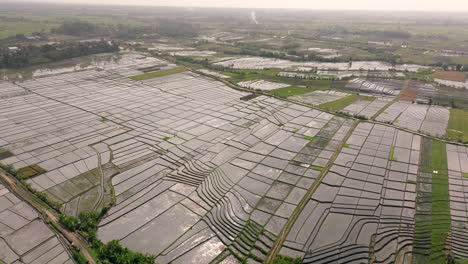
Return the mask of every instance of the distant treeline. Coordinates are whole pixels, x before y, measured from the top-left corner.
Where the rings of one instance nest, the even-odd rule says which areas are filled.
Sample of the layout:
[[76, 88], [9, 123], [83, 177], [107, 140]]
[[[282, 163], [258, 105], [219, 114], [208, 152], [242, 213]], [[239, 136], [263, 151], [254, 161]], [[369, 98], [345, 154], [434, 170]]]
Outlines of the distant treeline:
[[16, 50], [12, 51], [8, 49], [0, 49], [0, 68], [20, 68], [45, 63], [58, 61], [88, 55], [103, 53], [115, 52], [119, 50], [119, 46], [115, 43], [103, 40], [99, 41], [87, 42], [62, 43], [58, 44], [37, 46], [29, 45], [20, 47]]
[[159, 21], [156, 25], [150, 26], [131, 26], [119, 24], [117, 25], [95, 24], [84, 21], [76, 20], [65, 21], [57, 28], [52, 29], [50, 33], [84, 37], [106, 36], [124, 39], [129, 39], [142, 36], [146, 34], [149, 35], [155, 34], [168, 37], [193, 37], [197, 36], [197, 28], [191, 24], [183, 21], [173, 20], [166, 20], [168, 19]]

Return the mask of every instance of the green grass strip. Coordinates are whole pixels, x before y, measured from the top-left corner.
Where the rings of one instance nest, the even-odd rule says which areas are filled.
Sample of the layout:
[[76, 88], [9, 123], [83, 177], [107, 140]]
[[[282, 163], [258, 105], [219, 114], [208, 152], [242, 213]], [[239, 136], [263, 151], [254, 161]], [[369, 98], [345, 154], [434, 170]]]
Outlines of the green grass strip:
[[355, 102], [359, 100], [372, 100], [367, 97], [364, 96], [360, 96], [356, 94], [353, 94], [339, 99], [319, 105], [320, 108], [330, 111], [336, 111], [341, 110], [345, 108]]
[[432, 166], [433, 170], [432, 179], [432, 195], [431, 226], [431, 254], [429, 258], [429, 263], [434, 264], [445, 263], [446, 259], [444, 252], [444, 248], [445, 242], [450, 231], [451, 223], [449, 201], [449, 185], [447, 165], [446, 143], [439, 141], [434, 141], [432, 148]]
[[170, 69], [169, 69], [156, 72], [152, 72], [134, 76], [129, 77], [130, 79], [138, 81], [143, 80], [155, 78], [178, 73], [184, 72], [188, 70], [186, 67], [178, 67]]
[[392, 161], [397, 161], [397, 160], [394, 156], [395, 147], [393, 145], [390, 150], [389, 156], [388, 159]]
[[276, 96], [281, 97], [287, 97], [296, 95], [300, 95], [315, 91], [318, 89], [305, 87], [293, 86], [289, 86], [287, 87], [276, 89], [267, 92], [269, 93]]
[[447, 129], [447, 136], [452, 139], [458, 140], [464, 142], [468, 142], [468, 110], [462, 109], [451, 109], [450, 112], [450, 117]]

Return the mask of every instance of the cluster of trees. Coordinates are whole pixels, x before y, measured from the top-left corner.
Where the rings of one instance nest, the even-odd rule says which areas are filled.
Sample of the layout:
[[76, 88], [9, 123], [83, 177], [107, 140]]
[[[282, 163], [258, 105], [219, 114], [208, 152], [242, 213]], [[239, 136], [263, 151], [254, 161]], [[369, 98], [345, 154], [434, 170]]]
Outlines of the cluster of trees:
[[71, 21], [64, 21], [63, 24], [58, 27], [51, 30], [51, 33], [55, 34], [59, 34], [77, 36], [87, 36], [95, 34], [98, 30], [100, 28], [96, 25], [88, 22], [78, 20], [75, 20]]
[[20, 68], [44, 63], [57, 61], [88, 55], [102, 53], [115, 52], [119, 50], [118, 44], [102, 40], [101, 41], [87, 42], [63, 43], [59, 44], [36, 46], [30, 45], [21, 47], [15, 51], [11, 51], [7, 49], [0, 49], [0, 68]]
[[132, 251], [124, 247], [120, 244], [118, 240], [114, 240], [105, 244], [98, 242], [101, 245], [93, 245], [93, 248], [95, 248], [100, 263], [107, 264], [119, 263], [120, 264], [154, 264], [154, 256], [149, 255], [145, 255], [137, 252]]
[[106, 213], [108, 209], [106, 206], [101, 212], [95, 211], [85, 211], [80, 213], [78, 217], [69, 216], [62, 214], [59, 215], [59, 222], [63, 227], [72, 232], [79, 231], [90, 241], [94, 241], [96, 238], [96, 233], [98, 225], [99, 219]]
[[[103, 264], [111, 264], [115, 263], [126, 264], [153, 264], [155, 256], [147, 255], [132, 251], [122, 246], [117, 240], [111, 241], [105, 244], [100, 241], [96, 238], [96, 232], [98, 227], [98, 223], [101, 217], [108, 211], [109, 207], [105, 207], [100, 211], [87, 211], [81, 212], [77, 218], [73, 217], [74, 216], [59, 215], [59, 221], [62, 226], [68, 230], [73, 232], [78, 231], [91, 243], [91, 248], [96, 252], [97, 258], [97, 262]], [[85, 258], [78, 252], [73, 256], [78, 263], [83, 264], [87, 263]]]

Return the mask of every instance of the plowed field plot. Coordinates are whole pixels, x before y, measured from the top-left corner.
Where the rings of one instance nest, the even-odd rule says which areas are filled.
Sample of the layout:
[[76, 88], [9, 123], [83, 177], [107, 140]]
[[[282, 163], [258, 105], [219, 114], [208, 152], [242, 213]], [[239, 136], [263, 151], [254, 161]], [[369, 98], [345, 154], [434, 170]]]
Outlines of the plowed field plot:
[[407, 87], [401, 91], [400, 96], [399, 95], [400, 100], [408, 102], [412, 102], [416, 101], [418, 93], [418, 90], [414, 88]]
[[304, 256], [304, 263], [367, 263], [368, 259], [374, 259], [376, 263], [391, 262], [411, 248], [413, 240], [417, 174], [420, 151], [420, 137], [385, 126], [360, 123], [354, 131], [329, 171], [298, 218], [280, 252], [290, 256]]
[[62, 243], [61, 239], [46, 225], [35, 210], [26, 203], [19, 199], [0, 183], [0, 261], [7, 263], [47, 263], [70, 264], [74, 263], [66, 248]]
[[433, 75], [435, 79], [439, 79], [451, 81], [460, 82], [465, 82], [465, 75], [463, 72], [449, 71], [436, 71]]

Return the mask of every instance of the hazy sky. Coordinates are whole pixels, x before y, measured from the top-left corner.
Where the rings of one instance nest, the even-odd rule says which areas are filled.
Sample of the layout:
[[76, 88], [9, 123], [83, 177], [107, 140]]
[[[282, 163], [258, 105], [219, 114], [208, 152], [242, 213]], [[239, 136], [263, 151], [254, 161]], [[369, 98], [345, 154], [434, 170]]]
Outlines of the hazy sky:
[[426, 11], [453, 11], [468, 12], [468, 0], [375, 0], [44, 0], [32, 0], [36, 2], [49, 2], [72, 3], [105, 4], [145, 5], [176, 6], [207, 7], [234, 7], [257, 8], [296, 8], [319, 9], [327, 9], [348, 10], [352, 9], [365, 10], [406, 10], [411, 11], [415, 10]]

